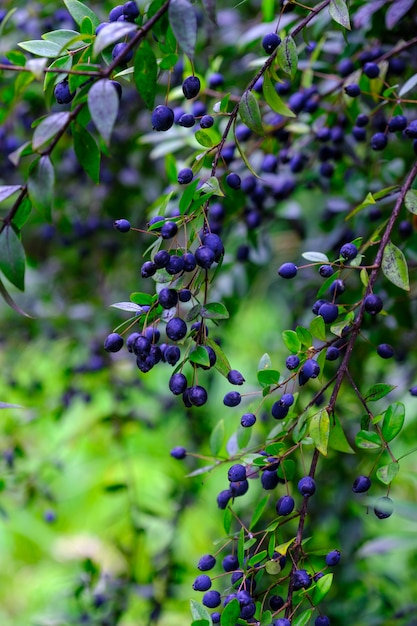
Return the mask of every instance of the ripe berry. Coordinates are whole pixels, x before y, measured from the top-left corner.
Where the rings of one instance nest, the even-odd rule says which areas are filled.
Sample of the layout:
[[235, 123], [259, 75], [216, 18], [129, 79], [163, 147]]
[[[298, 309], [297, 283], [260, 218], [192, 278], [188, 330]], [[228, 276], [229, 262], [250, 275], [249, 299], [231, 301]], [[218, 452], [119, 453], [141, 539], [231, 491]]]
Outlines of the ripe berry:
[[229, 488], [231, 492], [233, 497], [238, 497], [243, 495], [248, 491], [249, 487], [249, 485], [248, 480], [244, 479], [246, 480], [237, 481], [233, 481], [229, 483]]
[[133, 57], [133, 50], [129, 49], [131, 50], [126, 51], [128, 44], [126, 43], [118, 43], [113, 47], [112, 51], [112, 55], [113, 61], [121, 55], [124, 54], [122, 61], [123, 62], [129, 62]]
[[222, 509], [222, 510], [226, 509], [227, 505], [229, 501], [233, 496], [233, 495], [230, 489], [228, 489], [220, 492], [217, 497], [217, 502], [218, 508]]
[[196, 267], [197, 264], [196, 261], [194, 254], [188, 252], [183, 255], [182, 260], [183, 258], [183, 267], [184, 271], [189, 272], [193, 271]]
[[178, 447], [173, 448], [170, 453], [171, 456], [176, 459], [181, 460], [185, 458], [187, 453], [185, 448], [183, 447], [178, 446]]
[[227, 184], [230, 188], [235, 190], [240, 189], [241, 185], [241, 179], [239, 175], [235, 173], [229, 173], [226, 178], [226, 182]]
[[298, 590], [302, 588], [306, 588], [310, 587], [312, 582], [311, 577], [305, 569], [299, 569], [294, 571], [293, 578], [293, 586], [294, 590]]
[[200, 559], [197, 566], [200, 571], [208, 571], [212, 569], [215, 566], [216, 562], [216, 558], [213, 556], [209, 554], [205, 555], [203, 555]]
[[205, 245], [201, 245], [196, 249], [195, 254], [195, 259], [197, 264], [204, 269], [209, 269], [215, 261], [215, 254], [210, 247]]
[[186, 128], [190, 128], [194, 126], [195, 124], [195, 118], [193, 114], [188, 113], [184, 113], [179, 118], [177, 123], [181, 126]]
[[284, 606], [285, 602], [282, 596], [276, 595], [272, 595], [269, 600], [269, 606], [273, 612], [277, 611]]
[[294, 500], [291, 496], [287, 495], [279, 498], [276, 504], [276, 510], [278, 515], [285, 516], [289, 515], [293, 511], [295, 504]]
[[347, 76], [353, 72], [355, 68], [353, 62], [350, 60], [352, 59], [344, 58], [339, 63], [337, 68], [340, 75], [343, 78]]
[[188, 168], [184, 168], [178, 172], [178, 179], [177, 179], [179, 184], [187, 184], [192, 181], [193, 177], [193, 173], [192, 169]]
[[394, 350], [391, 345], [384, 343], [380, 344], [377, 348], [377, 352], [380, 357], [386, 359], [392, 358], [394, 355]]
[[116, 333], [110, 333], [105, 340], [104, 345], [104, 349], [108, 352], [112, 352], [114, 353], [119, 351], [122, 347], [124, 342], [123, 338], [120, 334]]
[[156, 265], [151, 261], [147, 261], [142, 265], [141, 270], [141, 274], [142, 278], [148, 278], [155, 274], [157, 269]]
[[369, 117], [365, 114], [359, 114], [356, 119], [355, 124], [358, 127], [364, 127], [368, 125], [369, 121]]
[[287, 415], [289, 410], [289, 406], [282, 405], [280, 401], [277, 401], [272, 405], [271, 412], [274, 418], [277, 419], [284, 419]]
[[349, 96], [353, 98], [357, 97], [361, 94], [361, 90], [358, 84], [354, 83], [351, 84], [347, 85], [346, 85], [344, 89], [345, 93]]
[[159, 269], [166, 267], [170, 259], [170, 255], [168, 251], [164, 250], [159, 250], [155, 255], [153, 261], [156, 267]]
[[270, 54], [279, 46], [281, 42], [281, 38], [275, 33], [270, 33], [266, 35], [265, 35], [262, 41], [262, 45], [266, 53], [266, 54]]
[[[210, 590], [205, 593], [202, 600], [202, 604], [207, 607], [210, 608], [215, 608], [221, 604], [221, 596], [219, 592], [215, 590]], [[214, 613], [213, 615], [212, 613], [212, 619], [213, 617]]]
[[240, 464], [234, 464], [228, 471], [228, 480], [232, 482], [235, 481], [241, 481], [246, 479], [246, 468], [244, 465]]
[[282, 277], [286, 279], [291, 279], [295, 277], [297, 273], [298, 269], [293, 263], [283, 263], [285, 264], [281, 265], [278, 271], [278, 274]]
[[217, 234], [213, 233], [206, 233], [202, 238], [202, 245], [209, 247], [213, 251], [215, 256], [214, 259], [217, 263], [221, 257], [224, 253], [224, 247], [221, 238]]
[[227, 378], [230, 383], [234, 385], [242, 385], [245, 381], [244, 377], [243, 376], [239, 371], [235, 370], [230, 370], [227, 375]]
[[157, 131], [165, 131], [169, 130], [172, 126], [174, 122], [174, 114], [173, 110], [169, 107], [164, 105], [158, 105], [154, 110], [152, 114], [151, 120], [153, 129]]
[[393, 116], [389, 122], [388, 123], [388, 130], [391, 132], [397, 132], [405, 130], [407, 126], [407, 119], [405, 116], [401, 115], [396, 115], [398, 116]]
[[413, 396], [417, 396], [417, 385], [412, 387], [409, 390], [410, 394]]
[[300, 386], [304, 385], [309, 379], [313, 378], [317, 378], [320, 372], [320, 367], [316, 360], [311, 359], [307, 359], [303, 365], [299, 373], [299, 382]]
[[387, 136], [383, 133], [379, 132], [374, 134], [371, 138], [370, 144], [372, 149], [376, 151], [380, 151], [384, 149], [386, 147], [388, 140]]
[[130, 230], [131, 226], [130, 222], [126, 219], [118, 219], [113, 223], [113, 227], [123, 233], [127, 232]]
[[326, 360], [330, 361], [334, 361], [338, 359], [340, 357], [340, 353], [339, 349], [335, 346], [331, 346], [327, 349], [326, 354]]
[[134, 21], [139, 15], [139, 10], [137, 5], [135, 1], [133, 0], [128, 0], [123, 6], [123, 14], [125, 17], [127, 21]]
[[178, 293], [178, 298], [180, 302], [187, 302], [191, 300], [192, 294], [190, 290], [185, 288], [183, 289], [181, 289]]
[[338, 315], [338, 306], [334, 304], [330, 303], [323, 303], [319, 309], [318, 313], [323, 319], [326, 324], [333, 323], [337, 319]]
[[225, 556], [222, 562], [222, 566], [224, 571], [226, 572], [230, 572], [236, 570], [239, 566], [239, 564], [238, 559], [236, 555], [228, 554], [230, 555]]
[[173, 341], [178, 341], [182, 339], [186, 336], [187, 332], [187, 326], [185, 322], [180, 318], [174, 316], [167, 324], [166, 329], [166, 333], [167, 337]]
[[199, 385], [196, 385], [188, 388], [188, 396], [189, 400], [193, 406], [198, 406], [196, 407], [203, 406], [207, 401], [207, 392], [205, 388]]
[[206, 591], [211, 588], [212, 583], [210, 577], [207, 575], [204, 574], [197, 576], [193, 584], [193, 589], [197, 591]]
[[70, 92], [68, 80], [66, 79], [56, 84], [54, 91], [54, 95], [58, 104], [67, 104], [71, 102], [75, 95], [75, 92]]
[[224, 397], [223, 402], [225, 406], [232, 407], [239, 405], [241, 401], [241, 394], [238, 392], [232, 391], [227, 393]]
[[345, 260], [350, 260], [354, 259], [357, 255], [358, 254], [358, 250], [356, 246], [352, 243], [345, 243], [340, 249], [340, 256]]
[[372, 62], [366, 62], [363, 68], [363, 71], [367, 77], [373, 79], [378, 77], [380, 72], [380, 69], [376, 63]]
[[325, 560], [327, 565], [330, 566], [334, 566], [338, 564], [341, 556], [339, 550], [332, 550], [326, 555]]
[[290, 355], [286, 360], [286, 366], [288, 370], [292, 370], [296, 369], [299, 365], [300, 364], [300, 360], [298, 356], [294, 355]]
[[279, 477], [276, 470], [273, 471], [269, 470], [264, 470], [261, 475], [261, 481], [262, 487], [266, 490], [272, 490], [278, 485], [279, 481]]
[[315, 626], [330, 626], [331, 623], [329, 618], [325, 615], [320, 615], [315, 619], [315, 623], [314, 621]]
[[205, 115], [201, 118], [200, 123], [200, 127], [204, 129], [210, 128], [213, 126], [214, 122], [214, 120], [212, 116], [210, 115]]
[[255, 424], [256, 420], [256, 416], [252, 413], [247, 413], [241, 416], [241, 426], [245, 428], [247, 428], [251, 427]]
[[174, 307], [178, 302], [178, 293], [176, 289], [162, 288], [158, 295], [158, 302], [164, 309], [168, 309]]
[[388, 496], [379, 497], [374, 507], [374, 512], [376, 516], [380, 519], [385, 519], [391, 516], [393, 512], [394, 507], [393, 502]]
[[178, 230], [178, 226], [175, 222], [167, 221], [162, 226], [160, 232], [162, 238], [165, 239], [169, 239], [173, 237], [177, 234]]
[[409, 124], [404, 131], [405, 135], [408, 137], [413, 139], [417, 138], [417, 120], [412, 120]]
[[303, 496], [308, 497], [314, 494], [316, 489], [316, 487], [314, 479], [309, 476], [303, 476], [298, 483], [298, 489]]
[[111, 10], [109, 14], [109, 20], [110, 22], [114, 22], [118, 20], [124, 13], [124, 6], [122, 5], [118, 5], [111, 9]]
[[196, 76], [188, 76], [184, 81], [182, 85], [182, 90], [186, 99], [191, 99], [197, 96], [199, 92], [201, 87], [199, 78]]
[[163, 355], [164, 357], [164, 361], [170, 365], [173, 366], [178, 362], [181, 356], [181, 354], [180, 350], [178, 346], [170, 345], [165, 348]]
[[378, 296], [374, 294], [368, 294], [364, 301], [364, 305], [365, 311], [371, 315], [375, 315], [379, 313], [383, 308], [383, 304], [382, 299]]

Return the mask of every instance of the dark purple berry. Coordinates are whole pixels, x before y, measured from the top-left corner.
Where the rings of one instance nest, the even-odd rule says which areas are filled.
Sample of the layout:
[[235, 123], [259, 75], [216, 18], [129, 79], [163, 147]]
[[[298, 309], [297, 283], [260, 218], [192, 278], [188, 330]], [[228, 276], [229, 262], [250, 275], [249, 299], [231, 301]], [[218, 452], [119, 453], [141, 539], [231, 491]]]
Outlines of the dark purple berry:
[[352, 83], [345, 86], [344, 90], [347, 95], [353, 98], [357, 97], [361, 94], [361, 90], [358, 84], [354, 83]]
[[187, 326], [185, 322], [180, 318], [174, 316], [167, 324], [166, 329], [166, 333], [167, 337], [173, 341], [179, 341], [185, 337], [187, 333]]
[[256, 420], [256, 416], [252, 413], [247, 413], [241, 416], [241, 426], [245, 428], [247, 428], [251, 427], [255, 424]]
[[210, 115], [205, 115], [201, 118], [200, 123], [200, 127], [204, 129], [210, 128], [213, 126], [214, 122], [214, 120], [212, 116]]
[[381, 132], [379, 132], [374, 134], [371, 138], [370, 143], [372, 149], [376, 151], [380, 151], [384, 149], [387, 145], [388, 141], [387, 135]]
[[344, 58], [339, 63], [337, 68], [339, 73], [342, 78], [344, 78], [353, 72], [355, 68], [353, 62], [350, 60], [352, 59]]
[[111, 10], [109, 14], [109, 21], [112, 22], [116, 22], [124, 13], [124, 6], [122, 5], [118, 5], [111, 9]]
[[174, 458], [178, 460], [183, 460], [186, 456], [187, 452], [185, 448], [180, 446], [177, 446], [171, 450], [170, 455]]
[[245, 480], [237, 481], [231, 481], [229, 484], [229, 488], [231, 492], [233, 497], [238, 497], [243, 495], [247, 492], [249, 488], [249, 484], [247, 479], [243, 479]]
[[164, 361], [170, 365], [173, 366], [178, 362], [181, 356], [181, 354], [180, 350], [178, 346], [170, 345], [165, 348], [164, 353]]
[[372, 315], [378, 314], [383, 308], [383, 304], [382, 299], [378, 296], [374, 294], [369, 294], [365, 297], [364, 304], [364, 308], [366, 312]]
[[286, 279], [291, 279], [295, 277], [297, 273], [298, 269], [293, 263], [283, 263], [285, 264], [281, 265], [278, 271], [278, 274], [282, 277]]
[[314, 624], [316, 626], [330, 626], [331, 623], [329, 618], [325, 615], [318, 615], [320, 616], [316, 617]]
[[239, 392], [231, 391], [226, 394], [223, 399], [223, 402], [225, 406], [232, 407], [239, 405], [241, 401], [241, 395]]
[[238, 559], [236, 555], [228, 554], [230, 555], [225, 556], [222, 562], [222, 566], [224, 571], [226, 572], [230, 572], [235, 570], [239, 567], [239, 563]]
[[188, 396], [190, 401], [192, 405], [198, 407], [204, 405], [207, 401], [207, 392], [205, 388], [199, 385], [196, 385], [188, 388]]
[[306, 570], [302, 569], [297, 569], [293, 574], [293, 586], [294, 590], [298, 590], [303, 588], [307, 588], [311, 586], [312, 581], [311, 577]]
[[245, 378], [243, 376], [239, 371], [235, 370], [230, 370], [227, 375], [227, 378], [230, 383], [234, 385], [241, 385], [245, 382]]
[[398, 116], [393, 116], [389, 122], [388, 123], [388, 130], [391, 132], [400, 132], [406, 129], [407, 125], [407, 119], [405, 116], [401, 115], [396, 115]]
[[224, 247], [221, 239], [218, 234], [212, 233], [206, 233], [202, 238], [202, 245], [209, 247], [213, 251], [215, 256], [214, 259], [217, 263], [221, 257], [224, 253]]
[[158, 295], [158, 302], [164, 309], [168, 309], [174, 307], [178, 302], [178, 292], [174, 289], [166, 288], [162, 288]]
[[156, 267], [159, 269], [166, 267], [170, 259], [170, 255], [168, 251], [164, 250], [159, 250], [155, 255], [153, 261]]
[[178, 293], [178, 297], [179, 301], [184, 303], [190, 301], [192, 297], [192, 294], [190, 290], [185, 288], [183, 289], [181, 289]]
[[194, 126], [195, 124], [195, 117], [193, 114], [189, 113], [183, 113], [178, 120], [178, 125], [179, 125], [186, 128], [190, 128]]
[[124, 342], [123, 338], [120, 334], [116, 333], [111, 333], [106, 337], [104, 344], [104, 349], [108, 352], [112, 352], [114, 353], [119, 351], [122, 347]]
[[210, 588], [212, 584], [211, 580], [209, 576], [205, 574], [201, 574], [203, 575], [198, 575], [193, 584], [193, 589], [197, 591], [206, 591]]
[[162, 238], [165, 239], [170, 239], [176, 235], [178, 231], [178, 227], [176, 223], [177, 222], [166, 221], [162, 226], [160, 232]]
[[236, 190], [240, 189], [241, 185], [241, 179], [239, 175], [235, 173], [231, 173], [227, 175], [226, 180], [227, 185], [232, 189]]
[[123, 233], [125, 233], [129, 231], [131, 227], [131, 226], [130, 222], [126, 219], [119, 219], [115, 221], [114, 220], [113, 226], [114, 228]]
[[184, 260], [182, 256], [175, 255], [171, 255], [167, 264], [165, 268], [167, 273], [171, 275], [175, 275], [184, 270]]
[[286, 516], [292, 513], [295, 505], [294, 499], [291, 496], [287, 495], [279, 498], [276, 504], [276, 510], [278, 515], [282, 516]]
[[366, 128], [359, 127], [357, 126], [353, 126], [352, 129], [352, 134], [355, 140], [359, 142], [365, 142], [367, 137]]
[[127, 21], [134, 21], [139, 15], [139, 10], [137, 5], [135, 1], [133, 0], [128, 0], [123, 6], [123, 13]]
[[117, 59], [119, 56], [124, 55], [122, 61], [123, 62], [129, 62], [133, 57], [133, 50], [131, 49], [127, 50], [128, 43], [118, 43], [113, 47], [112, 52], [112, 56], [113, 60]]
[[371, 485], [371, 481], [369, 477], [367, 476], [361, 475], [356, 478], [354, 482], [352, 487], [352, 491], [355, 493], [363, 493], [368, 491]]
[[[207, 607], [210, 608], [215, 608], [221, 604], [221, 596], [219, 592], [215, 590], [210, 590], [205, 593], [202, 600], [202, 604]], [[212, 619], [213, 617], [214, 613], [213, 615], [212, 613]]]
[[290, 355], [286, 360], [286, 366], [288, 370], [292, 370], [296, 369], [299, 365], [300, 364], [300, 360], [298, 356], [294, 355]]
[[157, 131], [165, 131], [169, 130], [172, 126], [174, 122], [174, 111], [170, 107], [163, 105], [158, 105], [153, 111], [151, 120], [153, 129]]
[[274, 418], [277, 419], [284, 419], [287, 415], [289, 410], [289, 406], [282, 405], [280, 401], [277, 401], [272, 405], [271, 412]]
[[334, 361], [338, 359], [340, 357], [340, 353], [339, 349], [335, 346], [330, 346], [326, 351], [326, 360], [330, 361]]
[[333, 323], [337, 319], [338, 315], [338, 306], [334, 304], [330, 303], [323, 303], [319, 309], [318, 313], [323, 319], [326, 324]]
[[197, 96], [199, 92], [201, 87], [199, 78], [196, 76], [189, 76], [183, 81], [182, 88], [183, 93], [186, 99], [191, 99]]
[[155, 264], [151, 261], [147, 261], [142, 265], [141, 270], [141, 274], [142, 278], [148, 278], [152, 276], [156, 273], [157, 268]]
[[269, 606], [273, 612], [277, 611], [284, 606], [285, 602], [282, 596], [276, 595], [274, 595], [270, 597], [269, 602]]
[[314, 479], [309, 476], [303, 476], [298, 483], [298, 489], [300, 492], [304, 497], [308, 497], [314, 494], [316, 489], [316, 485]]
[[206, 554], [201, 557], [199, 561], [197, 566], [200, 571], [207, 571], [212, 570], [216, 563], [216, 558], [210, 554]]
[[363, 71], [367, 77], [373, 79], [378, 77], [380, 72], [380, 68], [379, 67], [376, 63], [372, 62], [366, 62], [363, 68]]
[[241, 481], [246, 479], [246, 468], [244, 465], [240, 464], [236, 464], [229, 468], [228, 473], [228, 480], [232, 482], [235, 481]]
[[184, 392], [187, 387], [187, 380], [184, 374], [180, 373], [176, 373], [171, 376], [169, 383], [169, 388], [171, 392], [175, 395], [180, 395]]
[[66, 79], [56, 84], [54, 91], [54, 95], [58, 104], [67, 104], [71, 102], [75, 95], [75, 92], [70, 92], [68, 81]]
[[340, 249], [340, 256], [345, 260], [350, 260], [354, 259], [357, 255], [358, 254], [358, 250], [355, 244], [351, 243], [345, 243]]
[[333, 275], [334, 271], [331, 265], [321, 265], [319, 269], [319, 273], [322, 277], [327, 278]]
[[410, 394], [413, 396], [417, 396], [417, 384], [416, 386], [412, 386], [409, 390]]
[[355, 124], [358, 127], [364, 127], [368, 125], [369, 121], [369, 117], [365, 114], [359, 114], [356, 119]]
[[378, 355], [382, 358], [387, 359], [392, 358], [394, 355], [394, 350], [392, 346], [388, 344], [384, 343], [379, 345], [378, 344], [377, 351]]
[[279, 481], [279, 477], [276, 470], [270, 471], [272, 470], [264, 470], [261, 475], [261, 481], [262, 487], [266, 490], [272, 490], [278, 485]]
[[193, 177], [193, 172], [191, 168], [184, 168], [178, 172], [178, 177], [177, 179], [179, 184], [187, 184], [192, 181]]
[[209, 269], [215, 261], [215, 254], [213, 250], [209, 246], [205, 245], [200, 245], [196, 250], [194, 255], [197, 264], [204, 269]]
[[265, 35], [262, 41], [262, 45], [264, 49], [266, 54], [270, 54], [275, 51], [275, 49], [279, 46], [281, 42], [281, 38], [275, 33], [270, 33], [266, 35]]
[[326, 555], [325, 560], [327, 565], [330, 566], [334, 566], [338, 564], [341, 556], [339, 550], [332, 550]]

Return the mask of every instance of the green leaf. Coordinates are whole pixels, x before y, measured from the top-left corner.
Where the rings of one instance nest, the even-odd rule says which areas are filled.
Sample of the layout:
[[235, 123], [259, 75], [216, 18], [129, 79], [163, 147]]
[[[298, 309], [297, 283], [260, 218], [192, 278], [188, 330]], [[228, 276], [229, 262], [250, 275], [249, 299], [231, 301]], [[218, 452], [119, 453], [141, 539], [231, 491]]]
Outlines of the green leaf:
[[51, 221], [51, 214], [53, 198], [55, 178], [54, 168], [48, 155], [44, 155], [35, 161], [31, 166], [29, 171], [28, 186], [28, 195], [33, 205], [47, 221]]
[[187, 0], [171, 0], [168, 11], [169, 22], [180, 47], [189, 57], [193, 57], [195, 48], [197, 33], [197, 16], [193, 5]]
[[266, 495], [259, 501], [253, 513], [249, 527], [249, 530], [252, 530], [254, 528], [261, 517], [268, 504], [270, 496]]
[[408, 211], [414, 214], [417, 214], [417, 192], [414, 190], [410, 190], [406, 193], [405, 200], [405, 205]]
[[270, 75], [269, 71], [264, 73], [263, 88], [263, 93], [266, 101], [273, 111], [274, 111], [281, 115], [288, 117], [296, 117], [295, 113], [284, 103], [278, 94], [272, 81]]
[[248, 169], [251, 173], [253, 175], [257, 178], [259, 178], [259, 174], [254, 170], [247, 157], [245, 152], [237, 138], [235, 130], [236, 130], [236, 126], [234, 124], [233, 130], [235, 143], [239, 153], [244, 163]]
[[99, 183], [100, 173], [100, 151], [95, 140], [89, 132], [78, 124], [74, 124], [72, 130], [74, 145], [74, 149], [77, 159], [84, 170], [97, 185]]
[[229, 313], [226, 308], [222, 303], [218, 302], [213, 303], [209, 303], [201, 307], [201, 311], [200, 313], [203, 318], [208, 319], [229, 319]]
[[[52, 42], [57, 44], [61, 49], [67, 46], [68, 42], [74, 40], [74, 38], [78, 38], [81, 34], [76, 31], [67, 29], [60, 29], [48, 32], [42, 35], [42, 39], [48, 41]], [[75, 44], [72, 46], [68, 47], [70, 48], [75, 46], [78, 47], [80, 46]]]
[[24, 291], [25, 264], [25, 254], [23, 246], [19, 237], [12, 225], [7, 225], [0, 231], [0, 269], [8, 280], [19, 289]]
[[311, 417], [309, 428], [309, 434], [312, 439], [317, 450], [325, 456], [327, 456], [330, 428], [330, 421], [328, 412], [326, 408], [324, 408]]
[[85, 17], [89, 17], [93, 25], [94, 29], [100, 24], [100, 20], [92, 10], [84, 4], [78, 0], [64, 0], [64, 3], [76, 23], [81, 26], [83, 21]]
[[301, 342], [296, 332], [291, 330], [286, 330], [282, 332], [282, 335], [284, 343], [289, 351], [293, 353], [297, 353], [301, 348]]
[[207, 131], [201, 130], [197, 130], [195, 134], [195, 138], [200, 145], [204, 147], [209, 148], [213, 147], [217, 143], [216, 138], [212, 137]]
[[218, 344], [210, 338], [206, 338], [206, 345], [210, 346], [214, 351], [216, 355], [216, 360], [215, 367], [223, 376], [227, 377], [227, 375], [231, 369], [230, 364], [226, 356]]
[[237, 431], [237, 441], [239, 449], [240, 450], [241, 450], [245, 449], [248, 445], [251, 438], [252, 433], [252, 429], [241, 427], [239, 424], [239, 427]]
[[193, 620], [207, 620], [211, 625], [211, 617], [209, 611], [202, 605], [194, 600], [190, 600], [190, 604], [191, 612]]
[[307, 609], [302, 613], [300, 614], [291, 622], [292, 626], [305, 626], [309, 623], [313, 609]]
[[323, 600], [330, 590], [333, 582], [333, 573], [326, 574], [318, 580], [315, 586], [312, 597], [313, 604], [316, 606]]
[[0, 186], [0, 202], [1, 202], [22, 189], [22, 186], [18, 185], [6, 185], [4, 186]]
[[337, 416], [333, 415], [333, 422], [330, 429], [329, 440], [328, 444], [331, 449], [335, 450], [349, 454], [354, 454], [355, 452], [351, 447], [347, 439], [339, 420]]
[[[198, 179], [194, 179], [190, 184], [185, 187], [179, 202], [179, 209], [182, 216], [188, 209], [192, 203], [194, 196], [196, 190], [199, 182]], [[177, 174], [176, 161], [175, 164], [175, 180], [177, 180]]]
[[199, 345], [189, 353], [188, 358], [190, 362], [201, 365], [206, 367], [210, 367], [210, 361], [208, 353], [204, 346]]
[[410, 289], [407, 262], [403, 253], [401, 250], [389, 241], [384, 250], [381, 267], [384, 274], [388, 280], [389, 280], [398, 287], [409, 292]]
[[258, 366], [258, 370], [262, 370], [267, 369], [271, 367], [272, 363], [271, 359], [268, 353], [264, 353], [259, 361]]
[[192, 621], [191, 626], [210, 626], [212, 625], [212, 621], [211, 620], [209, 621], [205, 619], [199, 619], [197, 620], [193, 620], [193, 623]]
[[60, 112], [51, 114], [44, 118], [35, 129], [32, 141], [32, 146], [35, 151], [43, 147], [64, 128], [65, 128], [68, 123], [70, 114], [67, 112]]
[[296, 332], [297, 336], [302, 344], [307, 347], [310, 347], [313, 343], [311, 334], [307, 328], [301, 326], [297, 326], [296, 328]]
[[345, 28], [349, 30], [351, 29], [349, 14], [349, 11], [345, 0], [330, 0], [329, 12], [333, 20]]
[[396, 388], [396, 385], [392, 385], [381, 383], [377, 383], [370, 388], [365, 395], [364, 399], [366, 403], [367, 402], [376, 401], [384, 397]]
[[376, 432], [373, 432], [365, 430], [360, 430], [357, 434], [355, 438], [355, 443], [357, 447], [364, 449], [376, 449], [380, 448], [382, 444], [381, 440], [379, 436]]
[[403, 426], [405, 417], [405, 406], [400, 402], [395, 402], [389, 406], [385, 412], [382, 427], [382, 434], [385, 441], [388, 442], [394, 439], [400, 432]]
[[0, 278], [0, 294], [8, 305], [15, 311], [20, 314], [30, 319], [34, 319], [33, 316], [32, 316], [28, 314], [19, 307], [10, 295], [5, 287], [3, 283]]
[[237, 598], [233, 598], [226, 606], [223, 610], [221, 614], [220, 625], [223, 626], [235, 626], [236, 622], [239, 617], [241, 609], [240, 604]]
[[322, 341], [326, 341], [326, 333], [325, 324], [322, 316], [317, 316], [311, 321], [309, 329], [312, 336]]
[[231, 525], [234, 518], [233, 515], [232, 511], [229, 506], [225, 508], [223, 520], [223, 525], [226, 535], [230, 534]]
[[19, 231], [26, 222], [31, 213], [32, 205], [28, 197], [25, 197], [21, 203], [20, 203], [18, 208], [13, 218], [12, 222], [16, 229]]
[[296, 45], [294, 39], [289, 35], [282, 41], [277, 50], [276, 59], [281, 69], [293, 79], [296, 75], [298, 67], [298, 58]]
[[134, 303], [143, 306], [148, 306], [153, 304], [154, 300], [154, 296], [150, 295], [150, 294], [138, 292], [135, 292], [130, 294], [130, 300]]
[[133, 23], [127, 22], [112, 22], [101, 28], [93, 44], [93, 58], [95, 59], [104, 49], [120, 40], [130, 33], [137, 30], [137, 26]]
[[[291, 459], [286, 458], [282, 460], [278, 468], [278, 476], [288, 481], [292, 480], [295, 474], [295, 462]], [[278, 551], [282, 553], [281, 549]]]
[[263, 559], [267, 556], [267, 552], [268, 551], [264, 550], [260, 552], [253, 555], [248, 561], [248, 567], [252, 567], [258, 563], [261, 563]]
[[218, 178], [212, 175], [208, 180], [204, 182], [200, 189], [200, 193], [215, 195], [223, 197], [224, 195], [220, 188]]
[[306, 252], [302, 253], [302, 257], [307, 260], [314, 262], [323, 263], [329, 263], [329, 259], [326, 254], [320, 252], [312, 251], [308, 251], [310, 252]]
[[61, 46], [53, 42], [46, 41], [42, 40], [32, 40], [18, 43], [20, 47], [30, 53], [38, 56], [50, 58], [54, 58], [59, 56], [61, 52]]
[[[89, 79], [89, 77], [85, 75], [69, 74], [68, 81], [70, 91], [73, 92], [78, 88], [84, 86]], [[100, 65], [91, 63], [77, 63], [72, 69], [78, 72], [100, 72]], [[80, 116], [77, 117], [78, 121], [80, 121]], [[85, 109], [82, 113], [85, 114]]]
[[196, 305], [195, 305], [188, 311], [186, 316], [185, 321], [191, 321], [195, 319], [199, 316], [201, 311], [202, 305], [198, 304]]
[[403, 84], [403, 85], [399, 91], [398, 94], [401, 98], [403, 96], [414, 88], [417, 84], [417, 73], [413, 75]]
[[279, 560], [273, 560], [273, 559], [266, 562], [265, 567], [267, 573], [272, 576], [277, 576], [281, 570], [281, 566], [279, 562]]
[[252, 91], [246, 90], [242, 96], [239, 105], [239, 113], [243, 123], [258, 134], [263, 135], [262, 121], [258, 102]]
[[387, 485], [391, 483], [396, 476], [399, 470], [399, 466], [398, 462], [392, 462], [388, 464], [383, 466], [382, 466], [377, 469], [376, 476], [382, 483]]
[[[72, 68], [73, 56], [71, 55], [66, 55], [56, 59], [49, 65], [49, 69], [64, 69], [68, 70]], [[53, 71], [46, 73], [44, 79], [44, 90], [46, 91], [49, 85], [54, 84], [61, 81], [66, 76], [61, 74], [56, 75]]]
[[112, 131], [117, 117], [119, 106], [119, 98], [115, 89], [111, 82], [107, 79], [102, 79], [95, 83], [88, 92], [88, 106], [94, 124], [106, 143], [109, 143]]
[[257, 377], [259, 384], [263, 387], [270, 385], [274, 385], [279, 384], [280, 372], [272, 369], [266, 369], [262, 370], [258, 370]]

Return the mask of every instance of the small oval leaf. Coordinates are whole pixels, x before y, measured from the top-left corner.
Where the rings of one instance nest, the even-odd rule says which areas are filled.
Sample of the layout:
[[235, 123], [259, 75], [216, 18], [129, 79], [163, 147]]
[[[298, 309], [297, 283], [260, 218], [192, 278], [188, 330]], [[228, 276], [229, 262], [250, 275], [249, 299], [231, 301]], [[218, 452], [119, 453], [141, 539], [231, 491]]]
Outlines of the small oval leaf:
[[102, 79], [93, 85], [89, 91], [88, 96], [88, 106], [94, 124], [106, 143], [109, 143], [112, 131], [117, 117], [119, 105], [119, 99], [116, 91], [110, 80]]
[[384, 250], [381, 267], [384, 274], [388, 280], [389, 280], [398, 287], [404, 290], [410, 291], [408, 269], [407, 262], [403, 253], [400, 249], [391, 242], [388, 243]]

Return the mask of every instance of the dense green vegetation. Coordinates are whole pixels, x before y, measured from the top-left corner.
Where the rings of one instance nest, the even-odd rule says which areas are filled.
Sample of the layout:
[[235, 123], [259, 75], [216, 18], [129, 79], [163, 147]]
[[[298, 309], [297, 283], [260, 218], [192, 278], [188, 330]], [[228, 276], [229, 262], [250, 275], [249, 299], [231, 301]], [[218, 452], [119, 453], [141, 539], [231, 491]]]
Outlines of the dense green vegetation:
[[416, 623], [415, 469], [417, 385], [416, 318], [417, 216], [416, 14], [414, 0], [220, 3], [174, 0], [124, 4], [6, 0], [0, 11], [0, 291], [2, 296], [0, 534], [1, 541], [0, 619], [3, 626], [115, 626], [308, 625], [411, 626]]

